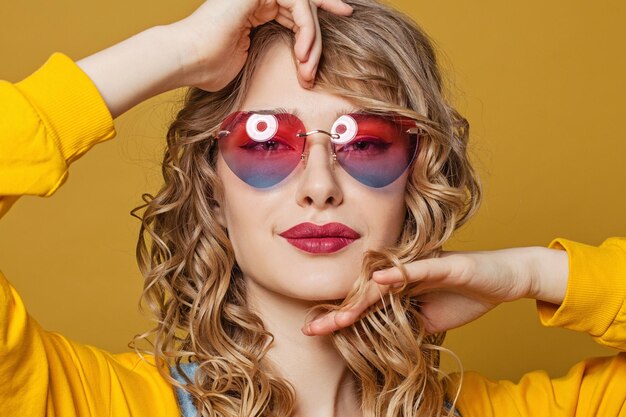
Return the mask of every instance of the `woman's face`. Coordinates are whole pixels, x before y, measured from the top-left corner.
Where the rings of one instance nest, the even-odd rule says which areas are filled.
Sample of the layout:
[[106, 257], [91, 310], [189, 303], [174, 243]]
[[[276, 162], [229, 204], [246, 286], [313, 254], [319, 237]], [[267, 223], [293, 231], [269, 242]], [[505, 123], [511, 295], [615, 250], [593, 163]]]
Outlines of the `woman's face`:
[[[287, 178], [272, 187], [260, 189], [247, 184], [233, 173], [220, 154], [217, 163], [217, 172], [224, 184], [224, 197], [218, 217], [223, 226], [227, 228], [237, 261], [249, 286], [303, 300], [333, 300], [345, 297], [358, 276], [364, 252], [370, 249], [381, 249], [395, 243], [402, 229], [404, 218], [404, 197], [408, 171], [392, 183], [382, 188], [371, 188], [355, 180], [337, 164], [331, 164], [332, 151], [329, 136], [320, 132], [307, 136], [305, 152], [309, 154], [305, 165], [302, 161]], [[343, 114], [356, 110], [346, 99], [320, 91], [306, 90], [299, 85], [295, 67], [289, 47], [284, 42], [276, 42], [258, 63], [241, 110], [265, 110], [281, 108], [298, 111], [307, 131], [318, 129], [329, 131], [339, 112]], [[351, 243], [336, 250], [337, 238], [315, 239], [306, 241], [287, 239], [280, 234], [302, 223], [321, 225], [340, 223], [357, 232], [360, 237], [342, 241]], [[318, 252], [329, 246], [335, 249]]]

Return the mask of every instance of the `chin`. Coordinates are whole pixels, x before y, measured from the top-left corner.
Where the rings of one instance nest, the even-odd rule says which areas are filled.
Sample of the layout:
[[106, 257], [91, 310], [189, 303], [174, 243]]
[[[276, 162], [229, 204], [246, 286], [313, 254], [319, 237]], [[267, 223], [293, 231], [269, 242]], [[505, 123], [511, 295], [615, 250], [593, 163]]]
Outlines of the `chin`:
[[246, 268], [246, 265], [240, 265], [245, 276], [250, 282], [252, 291], [271, 292], [273, 296], [286, 297], [295, 300], [314, 302], [337, 300], [343, 300], [348, 294], [358, 279], [361, 269], [361, 257], [353, 256], [343, 257], [342, 259], [327, 257], [319, 257], [315, 259], [294, 259], [290, 253], [279, 258], [283, 262], [265, 262], [262, 268]]
[[356, 276], [350, 280], [346, 280], [345, 276], [341, 277], [335, 273], [327, 274], [307, 274], [295, 280], [290, 280], [287, 285], [281, 284], [283, 294], [295, 298], [308, 301], [320, 301], [343, 300], [352, 288], [356, 280]]

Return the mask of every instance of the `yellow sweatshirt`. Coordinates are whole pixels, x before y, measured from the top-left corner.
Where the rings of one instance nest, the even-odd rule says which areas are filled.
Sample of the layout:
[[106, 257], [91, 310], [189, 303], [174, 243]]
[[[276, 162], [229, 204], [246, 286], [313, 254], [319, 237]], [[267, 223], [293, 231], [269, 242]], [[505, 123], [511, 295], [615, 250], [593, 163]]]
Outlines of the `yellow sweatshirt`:
[[[58, 334], [45, 331], [27, 312], [19, 296], [0, 271], [0, 417], [136, 416], [167, 417], [180, 416], [174, 389], [160, 375], [154, 365], [154, 358], [142, 359], [133, 352], [114, 355], [102, 350], [71, 341]], [[113, 122], [104, 102], [90, 79], [66, 55], [54, 54], [45, 65], [28, 78], [16, 84], [0, 81], [0, 217], [22, 195], [50, 196], [67, 178], [69, 164], [96, 144], [115, 137]], [[518, 384], [506, 381], [491, 381], [475, 373], [466, 373], [457, 407], [463, 417], [518, 416], [626, 416], [626, 354], [620, 353], [613, 357], [590, 359], [575, 365], [565, 377], [551, 380], [544, 371], [526, 374]], [[566, 298], [561, 306], [538, 303], [540, 317], [545, 326], [559, 326], [589, 333], [600, 343], [624, 351], [626, 346], [626, 239], [612, 238], [596, 248], [561, 239], [550, 244], [568, 251], [570, 258], [570, 276]]]

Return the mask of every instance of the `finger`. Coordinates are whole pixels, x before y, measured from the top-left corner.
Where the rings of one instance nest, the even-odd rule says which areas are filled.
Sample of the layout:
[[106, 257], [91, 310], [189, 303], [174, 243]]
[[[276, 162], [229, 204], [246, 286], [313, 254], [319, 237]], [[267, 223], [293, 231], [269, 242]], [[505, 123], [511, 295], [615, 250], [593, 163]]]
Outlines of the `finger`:
[[305, 325], [302, 329], [303, 333], [307, 335], [326, 335], [345, 327], [349, 326], [356, 322], [365, 310], [382, 300], [384, 295], [388, 293], [388, 286], [382, 286], [375, 283], [376, 282], [369, 281], [363, 297], [353, 305], [344, 309], [333, 311], [318, 318]]
[[344, 318], [338, 310], [336, 311], [332, 311], [323, 315], [315, 320], [305, 324], [301, 329], [302, 333], [308, 336], [318, 336], [327, 335], [339, 329], [349, 325], [349, 323]]
[[[424, 259], [405, 264], [404, 267], [408, 276], [408, 282], [411, 283], [420, 281], [433, 283], [434, 282], [439, 283], [451, 274], [453, 268], [452, 263], [455, 261], [448, 258], [434, 258]], [[398, 266], [389, 269], [373, 272], [372, 279], [379, 284], [390, 285], [398, 284], [404, 282], [404, 278]]]
[[315, 25], [315, 37], [312, 45], [308, 53], [308, 58], [306, 61], [299, 64], [299, 72], [301, 78], [309, 83], [306, 87], [311, 87], [314, 80], [322, 50], [322, 40], [321, 31], [317, 15], [317, 9], [315, 5], [311, 3], [311, 13], [314, 19]]
[[287, 18], [292, 19], [292, 13], [290, 8], [286, 6], [279, 6], [278, 9], [278, 15], [281, 15]]
[[279, 7], [277, 16], [276, 16], [275, 20], [279, 21], [280, 24], [282, 25], [282, 24], [281, 21], [287, 22], [291, 23], [287, 25], [283, 25], [284, 26], [291, 30], [295, 31], [295, 24], [292, 18], [291, 12], [290, 12], [286, 9], [282, 7]]
[[316, 34], [315, 23], [309, 0], [304, 0], [302, 1], [296, 1], [291, 9], [290, 8], [291, 15], [297, 29], [295, 32], [295, 37], [296, 39], [294, 49], [297, 60], [302, 62], [308, 60], [308, 53], [313, 43]]
[[335, 14], [348, 16], [352, 14], [353, 8], [349, 5], [339, 0], [313, 0], [313, 3], [318, 7], [325, 10]]
[[310, 3], [311, 13], [315, 23], [315, 37], [312, 45], [308, 53], [306, 61], [298, 61], [297, 68], [298, 80], [303, 88], [312, 88], [314, 85], [314, 81], [317, 68], [321, 54], [322, 44], [321, 32], [317, 15], [317, 7], [312, 3]]
[[294, 22], [289, 18], [284, 15], [280, 14], [278, 15], [277, 15], [275, 19], [278, 23], [286, 28], [295, 32], [297, 29]]

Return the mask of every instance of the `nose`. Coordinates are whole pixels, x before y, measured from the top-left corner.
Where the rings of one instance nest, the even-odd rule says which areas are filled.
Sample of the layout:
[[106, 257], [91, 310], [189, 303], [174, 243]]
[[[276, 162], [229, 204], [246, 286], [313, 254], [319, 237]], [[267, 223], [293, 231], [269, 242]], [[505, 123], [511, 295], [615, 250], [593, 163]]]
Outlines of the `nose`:
[[310, 206], [314, 206], [319, 209], [340, 205], [343, 200], [343, 196], [341, 188], [335, 177], [335, 170], [332, 149], [329, 136], [324, 133], [315, 133], [307, 136], [304, 163], [304, 169], [300, 176], [299, 181], [296, 198], [299, 205], [303, 207]]

